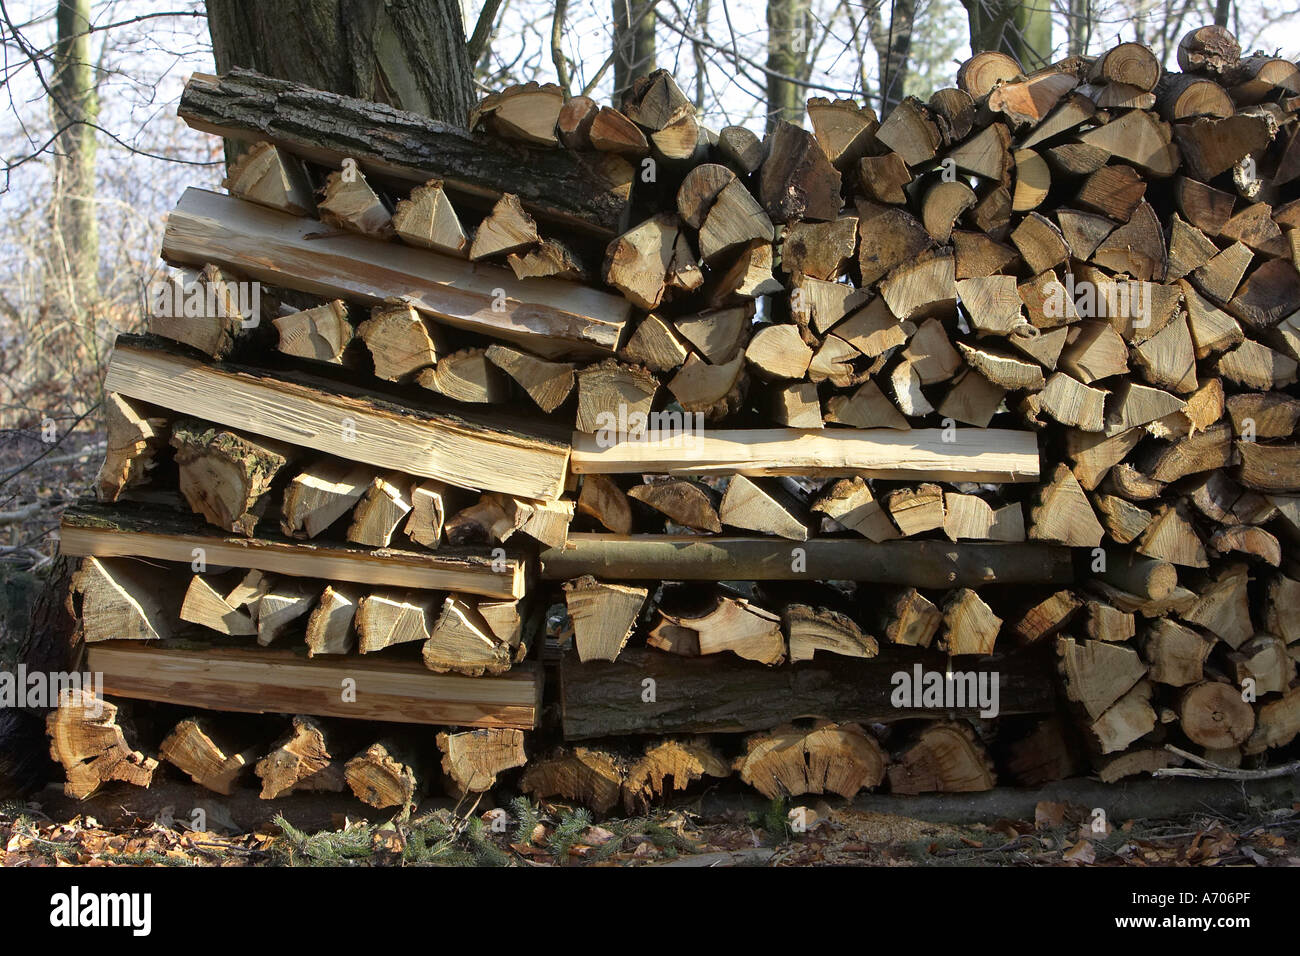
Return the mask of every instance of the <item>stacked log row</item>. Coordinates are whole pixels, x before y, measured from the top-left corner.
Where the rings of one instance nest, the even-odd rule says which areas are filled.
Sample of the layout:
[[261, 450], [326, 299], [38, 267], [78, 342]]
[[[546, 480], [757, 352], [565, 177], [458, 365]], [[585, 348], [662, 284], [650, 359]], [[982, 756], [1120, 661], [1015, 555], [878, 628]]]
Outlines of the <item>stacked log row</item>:
[[[1136, 43], [1025, 75], [1010, 57], [981, 52], [927, 102], [910, 97], [884, 118], [850, 101], [809, 100], [809, 130], [779, 122], [763, 141], [739, 127], [710, 131], [665, 71], [640, 79], [618, 109], [534, 83], [487, 97], [463, 134], [396, 111], [242, 72], [190, 80], [179, 111], [190, 125], [246, 144], [221, 194], [189, 189], [168, 221], [162, 256], [179, 271], [142, 337], [120, 337], [108, 373], [110, 436], [99, 496], [65, 520], [64, 549], [85, 557], [75, 593], [87, 642], [139, 637], [117, 693], [198, 706], [126, 673], [190, 627], [218, 633], [212, 654], [276, 654], [289, 647], [337, 667], [414, 667], [445, 681], [415, 722], [537, 731], [519, 785], [529, 793], [634, 809], [671, 788], [733, 775], [767, 795], [970, 789], [1052, 780], [1090, 766], [1108, 780], [1169, 765], [1171, 742], [1224, 766], [1265, 762], [1300, 731], [1296, 616], [1300, 572], [1285, 546], [1300, 533], [1297, 368], [1300, 351], [1300, 72], [1287, 60], [1241, 56], [1227, 31], [1207, 26], [1185, 37], [1174, 74]], [[537, 728], [542, 667], [559, 667], [560, 725]], [[191, 562], [197, 548], [214, 568], [177, 568], [168, 587], [148, 583], [135, 558]], [[261, 687], [278, 712], [384, 720], [315, 701], [306, 713]], [[951, 669], [971, 678], [970, 694], [954, 701], [952, 680], [921, 686]], [[492, 686], [478, 720], [454, 704]], [[990, 709], [976, 691], [997, 675], [1001, 699]]]

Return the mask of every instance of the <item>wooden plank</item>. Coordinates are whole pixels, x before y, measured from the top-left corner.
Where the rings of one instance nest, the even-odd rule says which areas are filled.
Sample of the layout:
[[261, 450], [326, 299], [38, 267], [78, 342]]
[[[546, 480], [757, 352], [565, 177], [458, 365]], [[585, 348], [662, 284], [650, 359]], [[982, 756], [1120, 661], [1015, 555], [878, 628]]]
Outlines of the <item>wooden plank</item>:
[[526, 563], [516, 552], [495, 563], [488, 548], [442, 546], [435, 552], [377, 549], [318, 541], [304, 542], [287, 539], [265, 528], [257, 539], [227, 534], [192, 515], [179, 513], [153, 503], [120, 501], [110, 506], [84, 500], [64, 511], [60, 527], [60, 551], [67, 556], [132, 557], [181, 562], [188, 566], [195, 560], [195, 548], [201, 548], [208, 567], [246, 568], [294, 576], [353, 582], [370, 585], [459, 591], [504, 599], [518, 599], [525, 593]]
[[1001, 429], [958, 428], [952, 441], [944, 441], [944, 429], [841, 429], [813, 430], [778, 428], [774, 429], [721, 429], [698, 433], [652, 432], [644, 439], [609, 441], [603, 435], [574, 432], [571, 468], [577, 474], [764, 475], [793, 475], [837, 477], [860, 475], [866, 478], [995, 482], [1036, 482], [1039, 472], [1038, 440], [1033, 432]]
[[[432, 674], [418, 662], [387, 657], [307, 658], [304, 650], [280, 650], [221, 645], [197, 646], [192, 642], [143, 645], [125, 640], [99, 643], [88, 649], [88, 669], [103, 676], [105, 695], [219, 710], [249, 713], [285, 713], [405, 723], [534, 729], [540, 709], [541, 681], [537, 662], [524, 662], [498, 678]], [[343, 679], [355, 680], [355, 700], [344, 702], [339, 690]]]
[[420, 312], [451, 326], [513, 342], [543, 357], [607, 357], [619, 347], [633, 306], [622, 297], [567, 281], [537, 278], [518, 280], [512, 271], [498, 266], [471, 262], [428, 250], [341, 232], [312, 219], [294, 216], [233, 197], [189, 187], [167, 219], [161, 256], [170, 263], [200, 268], [209, 262], [261, 281], [331, 299], [341, 298], [373, 305], [393, 297], [401, 298]]
[[946, 541], [900, 540], [878, 543], [858, 538], [815, 538], [800, 542], [774, 538], [655, 534], [633, 535], [571, 533], [564, 547], [544, 549], [539, 556], [541, 578], [565, 580], [587, 574], [610, 580], [852, 580], [926, 588], [975, 587], [986, 582], [1064, 584], [1074, 580], [1070, 549], [1036, 543], [951, 543]]
[[367, 177], [380, 183], [417, 185], [440, 178], [448, 189], [488, 207], [505, 192], [519, 194], [525, 207], [535, 216], [606, 240], [622, 232], [627, 224], [628, 196], [625, 183], [613, 181], [604, 172], [608, 157], [532, 147], [500, 139], [488, 139], [409, 111], [310, 88], [236, 68], [223, 76], [192, 74], [182, 94], [177, 114], [193, 129], [248, 143], [269, 141], [306, 160], [337, 169], [350, 157]]
[[563, 490], [569, 449], [554, 430], [539, 424], [512, 424], [509, 417], [450, 413], [406, 400], [400, 405], [354, 386], [308, 375], [269, 372], [236, 365], [202, 363], [174, 348], [140, 336], [119, 335], [109, 362], [104, 388], [175, 411], [382, 468], [441, 480], [460, 487], [501, 492], [534, 499], [556, 500]]
[[[566, 653], [560, 661], [560, 679], [564, 737], [568, 740], [620, 735], [762, 731], [800, 717], [821, 717], [838, 721], [885, 722], [916, 717], [977, 716], [978, 706], [948, 710], [896, 708], [890, 704], [895, 672], [913, 673], [918, 663], [927, 671], [945, 672], [947, 656], [917, 649], [885, 647], [878, 657], [866, 660], [830, 657], [774, 668], [736, 658], [687, 657], [641, 648], [624, 649], [616, 662], [579, 662], [576, 653]], [[1040, 655], [1019, 654], [962, 661], [962, 671], [998, 676], [998, 715], [1051, 712], [1056, 708], [1054, 672]], [[656, 682], [656, 699], [645, 703], [643, 691], [646, 677]]]

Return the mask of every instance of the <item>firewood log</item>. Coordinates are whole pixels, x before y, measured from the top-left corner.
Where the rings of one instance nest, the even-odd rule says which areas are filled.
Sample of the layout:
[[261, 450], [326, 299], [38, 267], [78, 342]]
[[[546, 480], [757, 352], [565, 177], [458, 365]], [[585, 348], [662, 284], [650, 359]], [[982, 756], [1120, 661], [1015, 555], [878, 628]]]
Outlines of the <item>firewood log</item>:
[[255, 767], [255, 773], [262, 782], [261, 799], [274, 799], [296, 791], [314, 791], [341, 792], [345, 784], [343, 765], [331, 755], [324, 730], [312, 717], [294, 716], [292, 728]]
[[940, 638], [940, 648], [952, 655], [973, 654], [986, 655], [992, 653], [1003, 622], [972, 589], [964, 588], [952, 592], [943, 608], [943, 632]]
[[564, 588], [566, 605], [574, 630], [574, 642], [581, 660], [615, 660], [627, 642], [638, 617], [649, 593], [647, 589], [600, 582], [589, 575], [566, 582]]
[[671, 790], [684, 792], [692, 782], [706, 777], [724, 778], [731, 775], [733, 769], [718, 753], [707, 737], [702, 736], [683, 740], [670, 739], [647, 744], [644, 755], [630, 764], [622, 787], [624, 810], [629, 814], [646, 812], [654, 801], [669, 792], [668, 779], [672, 780]]
[[404, 807], [416, 802], [422, 781], [418, 779], [416, 769], [409, 764], [400, 746], [390, 741], [377, 741], [345, 763], [344, 776], [346, 783], [358, 800], [374, 808]]
[[222, 184], [232, 195], [294, 215], [311, 215], [315, 209], [311, 187], [301, 163], [294, 157], [279, 147], [267, 142], [258, 142], [243, 152], [231, 166]]
[[203, 575], [195, 575], [191, 580], [180, 609], [179, 616], [181, 620], [200, 625], [227, 635], [252, 635], [257, 633], [257, 627], [251, 614], [241, 608], [229, 604], [221, 593]]
[[972, 792], [992, 789], [997, 782], [992, 762], [985, 748], [979, 743], [968, 724], [936, 721], [921, 730], [915, 741], [908, 746], [887, 769], [891, 793], [910, 794], [929, 792]]
[[174, 636], [177, 630], [184, 586], [140, 562], [127, 559], [86, 557], [82, 560], [80, 569], [73, 575], [71, 588], [80, 601], [78, 619], [81, 638], [88, 643], [109, 640], [158, 640]]
[[1189, 740], [1204, 747], [1213, 748], [1235, 747], [1245, 744], [1255, 729], [1256, 715], [1250, 705], [1242, 700], [1240, 692], [1229, 684], [1203, 680], [1185, 690], [1179, 699], [1178, 712], [1180, 727]]
[[392, 225], [398, 238], [407, 244], [430, 249], [452, 256], [464, 257], [468, 254], [469, 240], [452, 204], [444, 192], [442, 180], [433, 179], [412, 189], [409, 198], [398, 201], [392, 220]]
[[818, 650], [842, 656], [865, 658], [875, 657], [880, 652], [875, 638], [865, 635], [853, 619], [844, 614], [824, 608], [818, 608], [803, 604], [789, 604], [782, 611], [782, 624], [785, 629], [791, 662], [812, 659]]
[[104, 398], [105, 438], [105, 456], [96, 480], [96, 494], [101, 501], [114, 502], [126, 490], [146, 482], [150, 471], [154, 468], [158, 451], [166, 444], [169, 426], [167, 417], [149, 406], [126, 398], [110, 391]]
[[350, 169], [347, 174], [339, 171], [333, 172], [327, 177], [317, 209], [320, 220], [336, 228], [386, 240], [394, 235], [391, 213], [359, 169]]
[[305, 638], [309, 658], [320, 654], [349, 654], [356, 644], [354, 622], [364, 590], [360, 586], [344, 583], [331, 583], [325, 587], [316, 605], [311, 611], [306, 625]]
[[524, 732], [518, 730], [497, 728], [482, 728], [463, 732], [438, 732], [435, 741], [442, 754], [442, 769], [454, 782], [460, 790], [466, 793], [488, 792], [495, 784], [498, 776], [504, 770], [525, 766]]
[[627, 767], [613, 755], [603, 751], [579, 746], [571, 749], [561, 748], [552, 753], [530, 760], [520, 780], [520, 789], [538, 799], [557, 796], [577, 802], [599, 813], [605, 813], [617, 804], [621, 796]]
[[437, 673], [456, 673], [474, 677], [486, 674], [500, 674], [510, 669], [513, 662], [513, 650], [507, 641], [498, 636], [472, 599], [449, 593], [443, 601], [441, 609], [422, 648], [422, 658], [426, 667]]
[[227, 796], [233, 793], [240, 778], [252, 767], [256, 752], [253, 748], [238, 753], [228, 744], [217, 743], [220, 736], [210, 722], [197, 717], [191, 717], [179, 722], [162, 742], [159, 751], [160, 757], [190, 776], [193, 781], [207, 789]]
[[874, 788], [884, 781], [888, 757], [876, 740], [858, 725], [818, 721], [810, 731], [790, 726], [779, 727], [765, 734], [752, 735], [745, 741], [746, 753], [736, 760], [736, 768], [742, 780], [770, 799], [808, 794], [834, 793], [851, 800], [861, 789]]
[[661, 513], [675, 523], [698, 530], [717, 533], [722, 530], [717, 508], [718, 496], [712, 489], [702, 483], [683, 479], [666, 478], [647, 482], [629, 489], [626, 496], [638, 500]]
[[95, 793], [105, 784], [121, 780], [134, 786], [149, 788], [158, 765], [157, 760], [131, 748], [121, 727], [117, 725], [118, 707], [81, 688], [62, 697], [57, 708], [46, 716], [46, 732], [50, 740], [50, 757], [64, 768], [66, 778], [63, 789], [67, 796], [83, 800]]

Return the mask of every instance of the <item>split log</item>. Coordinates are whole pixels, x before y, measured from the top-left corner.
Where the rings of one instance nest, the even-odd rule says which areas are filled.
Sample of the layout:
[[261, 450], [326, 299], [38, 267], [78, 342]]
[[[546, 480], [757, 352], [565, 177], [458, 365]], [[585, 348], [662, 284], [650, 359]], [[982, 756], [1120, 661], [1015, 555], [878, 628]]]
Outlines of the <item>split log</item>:
[[972, 792], [990, 790], [996, 785], [996, 777], [991, 759], [968, 725], [954, 722], [935, 722], [921, 731], [917, 739], [902, 752], [888, 770], [890, 792], [898, 794], [914, 794], [928, 792]]
[[356, 644], [354, 623], [364, 591], [359, 586], [342, 583], [330, 583], [324, 589], [316, 605], [311, 611], [306, 625], [305, 638], [309, 657], [320, 655], [342, 655], [351, 653]]
[[166, 442], [169, 427], [166, 417], [155, 414], [146, 406], [110, 391], [104, 398], [105, 438], [105, 457], [97, 476], [96, 493], [101, 501], [114, 502], [127, 489], [144, 483], [155, 465], [157, 452]]
[[352, 520], [346, 535], [348, 541], [373, 547], [388, 547], [398, 527], [412, 510], [411, 499], [411, 480], [403, 475], [392, 474], [375, 476], [371, 481], [365, 493], [353, 510]]
[[137, 640], [156, 640], [174, 636], [182, 600], [181, 589], [165, 577], [160, 583], [157, 571], [140, 562], [118, 558], [84, 557], [80, 568], [72, 577], [72, 590], [80, 599], [78, 619], [81, 638], [87, 643], [114, 639]]
[[346, 173], [338, 171], [330, 173], [325, 182], [322, 199], [317, 205], [317, 210], [322, 221], [336, 228], [386, 240], [394, 235], [391, 213], [370, 185], [361, 170], [351, 169]]
[[612, 479], [603, 475], [585, 475], [583, 479], [576, 507], [579, 512], [594, 518], [608, 530], [617, 534], [630, 534], [633, 529], [633, 519], [627, 495]]
[[346, 762], [344, 766], [344, 776], [346, 783], [358, 800], [374, 808], [405, 807], [416, 801], [420, 785], [415, 769], [402, 759], [399, 749], [392, 743], [381, 741], [372, 744], [365, 750]]
[[285, 534], [294, 537], [314, 538], [329, 527], [351, 509], [372, 484], [372, 471], [366, 466], [340, 459], [325, 457], [309, 465], [291, 479], [283, 492], [281, 527]]
[[759, 173], [759, 199], [774, 222], [790, 222], [798, 220], [829, 221], [838, 217], [841, 205], [841, 178], [812, 133], [790, 123], [777, 122], [768, 136], [765, 159]]
[[394, 645], [428, 640], [430, 635], [430, 616], [439, 602], [436, 594], [418, 591], [382, 591], [368, 594], [360, 598], [356, 609], [354, 622], [358, 638], [358, 651], [362, 654], [372, 653]]
[[742, 475], [733, 475], [718, 507], [718, 517], [722, 523], [730, 526], [800, 541], [807, 540], [809, 533], [806, 521], [797, 513], [797, 505], [775, 485], [752, 480]]
[[769, 665], [780, 664], [787, 657], [780, 617], [743, 599], [715, 593], [706, 608], [699, 612], [672, 614], [659, 610], [665, 619], [676, 628], [695, 632], [699, 655], [705, 656], [730, 651], [740, 657]]
[[299, 619], [310, 611], [319, 597], [319, 586], [309, 582], [287, 578], [274, 583], [259, 600], [256, 607], [257, 641], [262, 648], [268, 646], [281, 636]]
[[488, 791], [494, 786], [498, 775], [503, 771], [525, 765], [524, 735], [520, 730], [504, 729], [482, 729], [464, 732], [438, 732], [435, 741], [442, 754], [442, 769], [463, 793], [476, 793]]
[[469, 240], [453, 206], [444, 190], [442, 180], [433, 179], [412, 189], [408, 198], [398, 201], [392, 220], [392, 226], [398, 238], [410, 245], [434, 250], [450, 256], [466, 257], [469, 245]]
[[899, 532], [877, 500], [873, 496], [866, 482], [858, 475], [853, 478], [837, 480], [810, 506], [812, 511], [820, 512], [841, 526], [857, 533], [875, 542], [888, 540], [899, 537]]
[[599, 660], [614, 661], [625, 646], [648, 595], [648, 589], [599, 582], [589, 574], [566, 582], [564, 588], [566, 605], [574, 630], [574, 642], [582, 661]]
[[648, 369], [607, 360], [577, 371], [578, 406], [575, 426], [579, 432], [593, 433], [599, 431], [627, 432], [635, 416], [645, 416], [650, 412], [659, 386], [658, 380]]
[[1149, 681], [1141, 680], [1095, 721], [1087, 725], [1087, 732], [1096, 751], [1103, 755], [1123, 751], [1155, 729], [1157, 717], [1151, 703], [1153, 690]]
[[603, 814], [616, 805], [621, 796], [626, 770], [614, 757], [605, 752], [584, 747], [576, 747], [571, 749], [563, 748], [551, 754], [530, 760], [520, 780], [520, 789], [536, 798], [559, 796], [579, 803]]
[[623, 798], [625, 813], [647, 813], [653, 801], [669, 792], [667, 782], [671, 777], [673, 791], [684, 791], [693, 782], [706, 776], [724, 778], [731, 775], [732, 768], [717, 752], [707, 737], [702, 736], [683, 740], [667, 740], [647, 745], [643, 756], [629, 766], [623, 785]]
[[664, 515], [676, 524], [701, 531], [718, 532], [722, 530], [717, 508], [717, 496], [711, 489], [701, 483], [682, 479], [662, 479], [635, 486], [627, 491], [627, 497], [640, 501]]
[[279, 335], [278, 350], [284, 354], [335, 365], [342, 365], [345, 353], [354, 336], [354, 330], [347, 317], [347, 307], [342, 300], [336, 299], [319, 306], [277, 317], [273, 321]]
[[886, 603], [883, 615], [883, 634], [890, 643], [924, 648], [928, 648], [943, 619], [943, 615], [935, 605], [914, 588], [907, 588], [897, 594]]
[[215, 730], [200, 718], [192, 717], [179, 722], [162, 742], [159, 749], [160, 757], [190, 776], [195, 783], [217, 793], [231, 796], [239, 780], [252, 765], [255, 755], [254, 749], [236, 753], [234, 748], [217, 742]]
[[194, 419], [182, 419], [173, 424], [170, 440], [180, 472], [179, 488], [192, 509], [211, 523], [226, 530], [251, 537], [267, 503], [266, 496], [273, 480], [294, 454], [291, 450], [277, 442], [257, 441]]
[[251, 614], [239, 607], [233, 606], [203, 576], [195, 575], [191, 581], [180, 609], [179, 617], [183, 621], [197, 624], [227, 635], [252, 635], [257, 633], [257, 627]]
[[506, 193], [496, 202], [491, 212], [481, 223], [476, 231], [468, 253], [470, 261], [476, 261], [492, 256], [503, 256], [509, 253], [518, 252], [537, 245], [540, 241], [536, 223], [524, 209], [517, 195]]
[[514, 348], [494, 343], [486, 349], [485, 358], [510, 376], [545, 413], [553, 412], [566, 400], [573, 389], [575, 381], [573, 364], [546, 361]]
[[976, 654], [981, 655], [991, 654], [1003, 622], [972, 589], [960, 589], [953, 592], [945, 603], [943, 610], [944, 631], [940, 639], [940, 647], [952, 655]]
[[286, 151], [269, 142], [259, 141], [252, 144], [231, 166], [221, 185], [233, 195], [293, 215], [310, 215], [315, 209], [311, 187], [302, 164]]
[[422, 369], [416, 377], [420, 386], [459, 402], [478, 404], [500, 404], [508, 399], [510, 391], [506, 377], [497, 366], [489, 361], [484, 348], [468, 348], [443, 356], [434, 367]]
[[255, 767], [255, 773], [262, 780], [261, 799], [274, 799], [296, 791], [314, 791], [341, 792], [345, 784], [343, 766], [331, 755], [324, 731], [313, 718], [296, 715], [293, 719], [293, 727]]
[[62, 766], [66, 775], [64, 794], [83, 801], [105, 784], [118, 781], [145, 788], [150, 787], [158, 761], [131, 749], [117, 720], [118, 707], [98, 698], [88, 690], [72, 691], [60, 699], [59, 706], [46, 717], [46, 732], [50, 739], [50, 757]]
[[1092, 720], [1100, 718], [1106, 710], [1132, 688], [1145, 674], [1147, 669], [1135, 650], [1125, 645], [1099, 641], [1085, 641], [1079, 644], [1072, 637], [1060, 637], [1057, 641], [1057, 649], [1067, 697], [1081, 706]]
[[1075, 547], [1098, 547], [1105, 532], [1078, 481], [1064, 464], [1057, 466], [1050, 484], [1042, 488], [1037, 497], [1037, 503], [1030, 509], [1030, 526], [1027, 536], [1032, 540], [1045, 541]]
[[874, 638], [864, 634], [859, 626], [849, 616], [824, 608], [816, 608], [803, 604], [790, 604], [782, 611], [782, 622], [788, 642], [791, 663], [812, 659], [818, 650], [842, 656], [865, 658], [875, 657], [880, 650]]
[[1154, 682], [1179, 687], [1190, 685], [1202, 680], [1204, 664], [1214, 644], [1213, 639], [1208, 640], [1198, 633], [1167, 619], [1161, 619], [1152, 623], [1141, 638], [1141, 652], [1148, 665], [1147, 677]]
[[769, 733], [754, 735], [746, 740], [746, 753], [737, 759], [736, 766], [742, 780], [770, 799], [808, 794], [834, 793], [851, 800], [861, 789], [872, 789], [884, 781], [888, 758], [876, 740], [856, 724], [819, 721], [808, 731], [789, 726], [779, 727]]

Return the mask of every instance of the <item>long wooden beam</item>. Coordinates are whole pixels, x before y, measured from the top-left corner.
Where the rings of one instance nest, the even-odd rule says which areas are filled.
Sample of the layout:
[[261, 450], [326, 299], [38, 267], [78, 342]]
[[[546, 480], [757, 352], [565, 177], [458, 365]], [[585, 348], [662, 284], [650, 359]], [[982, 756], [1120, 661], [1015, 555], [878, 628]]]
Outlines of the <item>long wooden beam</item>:
[[[764, 730], [801, 717], [821, 717], [838, 721], [885, 722], [915, 717], [978, 716], [979, 706], [945, 709], [896, 708], [891, 704], [895, 673], [913, 674], [917, 663], [926, 671], [946, 672], [947, 657], [934, 652], [885, 647], [877, 658], [865, 660], [831, 657], [772, 668], [730, 656], [687, 657], [641, 648], [623, 650], [616, 662], [579, 662], [575, 652], [564, 654], [560, 667], [563, 726], [565, 739], [585, 739], [614, 735], [737, 732]], [[1051, 712], [1056, 708], [1054, 674], [1041, 655], [1019, 654], [962, 662], [960, 670], [998, 676], [998, 715]], [[646, 678], [654, 680], [654, 699], [646, 701]]]
[[522, 598], [526, 585], [526, 561], [516, 553], [494, 559], [487, 548], [444, 547], [434, 552], [376, 549], [338, 543], [292, 541], [268, 530], [255, 539], [229, 535], [196, 517], [144, 502], [120, 501], [109, 506], [86, 500], [64, 510], [60, 527], [60, 551], [69, 556], [123, 557], [146, 558], [191, 564], [199, 550], [208, 566], [253, 569], [295, 576], [354, 582], [369, 585], [458, 591], [504, 599]]
[[[147, 700], [222, 711], [254, 713], [284, 713], [404, 723], [534, 729], [540, 710], [542, 682], [537, 662], [523, 662], [497, 678], [432, 674], [420, 662], [373, 656], [307, 658], [304, 651], [228, 646], [174, 646], [126, 641], [109, 641], [89, 645], [87, 666], [93, 673], [102, 673], [106, 696]], [[339, 690], [345, 678], [355, 681], [355, 694], [345, 699]]]
[[556, 500], [563, 492], [569, 449], [556, 430], [537, 423], [519, 423], [500, 415], [489, 418], [478, 413], [453, 414], [407, 401], [400, 405], [354, 386], [305, 374], [265, 371], [232, 364], [201, 362], [160, 340], [120, 334], [109, 361], [105, 389], [181, 413], [381, 468], [442, 480], [459, 487], [497, 491], [534, 499]]
[[571, 469], [576, 473], [701, 475], [798, 475], [828, 477], [859, 476], [882, 479], [997, 482], [1031, 482], [1039, 477], [1039, 457], [1035, 432], [974, 428], [942, 429], [811, 429], [773, 428], [649, 433], [645, 438], [610, 439], [600, 433], [574, 432]]
[[245, 142], [270, 141], [304, 159], [337, 169], [350, 157], [368, 177], [386, 183], [421, 184], [434, 177], [459, 194], [489, 203], [507, 192], [517, 194], [534, 216], [604, 239], [623, 232], [628, 220], [627, 164], [611, 163], [608, 155], [583, 156], [567, 150], [534, 148], [507, 141], [484, 138], [406, 110], [321, 91], [237, 68], [220, 77], [194, 73], [182, 93], [177, 113], [191, 128]]
[[776, 538], [656, 534], [630, 535], [571, 533], [564, 547], [543, 549], [539, 557], [541, 577], [561, 581], [587, 574], [614, 580], [850, 580], [926, 588], [974, 587], [988, 583], [1024, 583], [1067, 584], [1073, 579], [1071, 549], [1038, 543], [993, 544], [901, 539], [878, 544], [862, 538], [813, 538], [803, 542]]
[[607, 357], [618, 348], [633, 306], [620, 296], [570, 282], [551, 279], [517, 279], [510, 270], [490, 264], [476, 263], [397, 243], [340, 233], [313, 219], [297, 217], [233, 197], [189, 187], [167, 219], [161, 255], [169, 263], [199, 268], [211, 262], [251, 278], [327, 298], [342, 298], [374, 304], [397, 296], [438, 322], [512, 342], [545, 357]]

